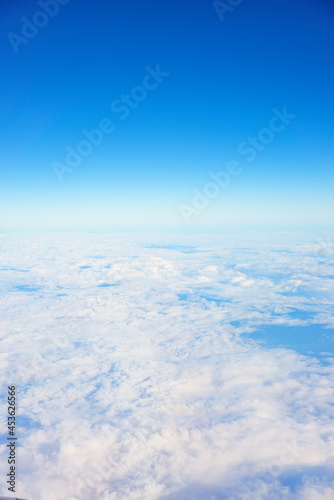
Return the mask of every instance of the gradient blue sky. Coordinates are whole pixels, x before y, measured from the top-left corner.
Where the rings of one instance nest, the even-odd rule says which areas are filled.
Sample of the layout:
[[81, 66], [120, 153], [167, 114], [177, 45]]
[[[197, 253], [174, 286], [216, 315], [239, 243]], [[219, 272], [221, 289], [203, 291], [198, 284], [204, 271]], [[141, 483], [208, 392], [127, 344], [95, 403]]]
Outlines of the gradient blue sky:
[[[192, 225], [291, 224], [331, 224], [333, 219], [334, 87], [334, 7], [326, 0], [245, 0], [221, 21], [210, 1], [191, 0], [160, 2], [150, 0], [122, 2], [71, 0], [26, 44], [21, 44], [16, 55], [7, 36], [9, 32], [21, 34], [24, 16], [31, 20], [40, 7], [36, 1], [1, 2], [1, 57], [3, 70], [0, 85], [1, 187], [0, 230], [33, 229], [101, 229], [133, 226], [185, 226], [177, 206], [192, 203], [194, 188], [202, 189], [210, 179], [209, 172], [224, 169], [227, 162], [233, 159], [239, 160], [243, 171], [192, 221]], [[51, 166], [54, 161], [64, 162], [66, 145], [74, 147], [84, 138], [80, 131], [94, 129], [105, 116], [113, 121], [116, 128], [72, 173], [66, 174], [60, 184]], [[273, 108], [283, 109], [285, 105], [296, 117], [250, 164], [236, 152], [239, 144], [269, 124]], [[112, 102], [142, 82], [147, 66], [157, 66], [171, 74], [123, 121], [109, 108]]]

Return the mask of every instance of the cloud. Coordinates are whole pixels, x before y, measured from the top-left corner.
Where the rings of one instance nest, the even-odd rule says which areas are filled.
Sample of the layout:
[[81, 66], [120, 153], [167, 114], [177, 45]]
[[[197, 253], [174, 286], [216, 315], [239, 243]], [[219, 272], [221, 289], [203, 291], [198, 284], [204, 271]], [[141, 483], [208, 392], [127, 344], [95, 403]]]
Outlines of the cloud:
[[[333, 329], [333, 251], [330, 243], [318, 254], [314, 236], [305, 234], [293, 239], [289, 234], [205, 236], [133, 235], [106, 235], [82, 236], [4, 237], [1, 271], [3, 333], [1, 338], [3, 394], [9, 382], [18, 386], [19, 470], [18, 495], [31, 499], [74, 500], [191, 499], [330, 499], [334, 494], [332, 483], [333, 427], [330, 402], [333, 398], [333, 362], [325, 363], [283, 347], [268, 347], [244, 335], [265, 325], [306, 326], [319, 323]], [[1, 475], [6, 474], [6, 449], [1, 446]], [[3, 419], [0, 432], [6, 435], [6, 423]], [[313, 262], [312, 268], [303, 265], [306, 259]]]

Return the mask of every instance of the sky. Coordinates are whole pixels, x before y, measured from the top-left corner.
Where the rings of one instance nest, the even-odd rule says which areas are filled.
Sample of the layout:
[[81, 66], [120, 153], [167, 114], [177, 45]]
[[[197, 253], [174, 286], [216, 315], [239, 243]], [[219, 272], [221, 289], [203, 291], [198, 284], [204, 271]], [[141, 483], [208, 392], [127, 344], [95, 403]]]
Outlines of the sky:
[[[2, 19], [0, 53], [3, 70], [0, 84], [1, 198], [0, 231], [33, 230], [104, 230], [109, 228], [176, 227], [182, 230], [199, 227], [247, 225], [330, 225], [332, 221], [334, 102], [332, 98], [334, 79], [334, 9], [328, 0], [298, 0], [242, 1], [227, 9], [204, 0], [119, 2], [64, 0], [53, 3], [29, 1], [5, 2], [0, 6]], [[225, 172], [230, 161], [238, 164], [225, 183], [212, 185], [210, 173]], [[84, 134], [102, 126], [104, 132], [90, 136], [96, 145], [89, 143]], [[68, 148], [83, 155], [67, 160]], [[285, 119], [273, 121], [282, 112]]]

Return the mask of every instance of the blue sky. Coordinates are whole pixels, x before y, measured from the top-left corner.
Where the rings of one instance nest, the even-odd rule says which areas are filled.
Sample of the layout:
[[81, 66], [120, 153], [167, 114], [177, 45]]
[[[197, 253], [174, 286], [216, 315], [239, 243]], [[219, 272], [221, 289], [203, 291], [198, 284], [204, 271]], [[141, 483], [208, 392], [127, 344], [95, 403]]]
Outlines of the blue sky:
[[[4, 70], [0, 84], [2, 165], [0, 230], [33, 229], [79, 229], [151, 226], [186, 226], [179, 209], [180, 205], [192, 206], [194, 188], [202, 191], [210, 180], [210, 172], [222, 171], [230, 160], [237, 160], [243, 169], [204, 209], [190, 218], [190, 226], [254, 224], [330, 224], [332, 219], [334, 102], [332, 98], [334, 39], [333, 29], [334, 11], [329, 2], [306, 0], [260, 2], [244, 0], [221, 20], [210, 1], [156, 2], [149, 0], [138, 2], [94, 2], [70, 0], [50, 19], [46, 14], [46, 24], [25, 42], [15, 46], [11, 32], [22, 37], [25, 19], [44, 21], [34, 15], [42, 8], [37, 2], [2, 3], [1, 57]], [[56, 161], [65, 165], [66, 147], [75, 148], [84, 138], [82, 131], [95, 129], [104, 118], [110, 119], [114, 128], [73, 171], [64, 173], [60, 183], [52, 167]], [[237, 148], [270, 124], [274, 108], [282, 111], [284, 106], [296, 117], [262, 149], [251, 163]], [[125, 119], [110, 109], [112, 103], [142, 84], [149, 67], [154, 70], [158, 66], [168, 75], [138, 103]]]

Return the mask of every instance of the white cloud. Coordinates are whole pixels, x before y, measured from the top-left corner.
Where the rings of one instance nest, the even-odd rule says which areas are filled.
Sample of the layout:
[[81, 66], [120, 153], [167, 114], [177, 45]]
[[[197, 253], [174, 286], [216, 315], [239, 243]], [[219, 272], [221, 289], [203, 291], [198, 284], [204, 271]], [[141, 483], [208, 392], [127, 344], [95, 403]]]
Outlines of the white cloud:
[[[329, 242], [319, 258], [312, 235], [302, 235], [295, 241], [287, 234], [271, 235], [179, 236], [109, 235], [84, 236], [4, 238], [1, 271], [3, 333], [1, 337], [3, 394], [8, 383], [18, 385], [20, 463], [18, 495], [33, 500], [95, 499], [100, 500], [211, 499], [276, 500], [326, 500], [334, 496], [332, 483], [333, 433], [331, 402], [333, 398], [333, 363], [324, 366], [317, 361], [284, 348], [269, 348], [241, 335], [264, 325], [308, 326], [318, 321], [333, 329], [333, 253]], [[6, 475], [6, 448], [1, 446], [0, 473]], [[306, 318], [295, 318], [292, 311], [302, 311]], [[309, 271], [303, 263], [308, 259], [314, 263]], [[0, 431], [6, 432], [4, 419]]]

